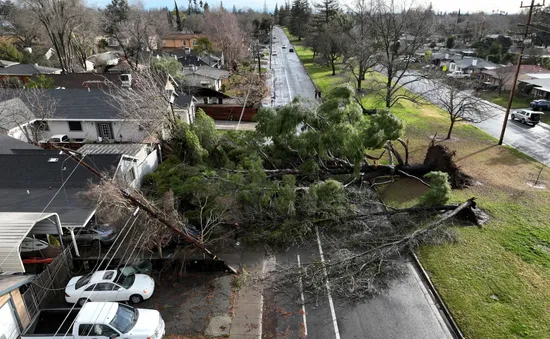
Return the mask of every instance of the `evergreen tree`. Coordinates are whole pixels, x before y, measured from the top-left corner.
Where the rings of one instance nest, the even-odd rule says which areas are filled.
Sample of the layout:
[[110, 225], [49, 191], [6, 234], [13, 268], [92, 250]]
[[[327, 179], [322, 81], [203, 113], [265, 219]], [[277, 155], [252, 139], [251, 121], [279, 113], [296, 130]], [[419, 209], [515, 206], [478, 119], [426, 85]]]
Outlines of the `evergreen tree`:
[[339, 10], [338, 1], [336, 0], [322, 0], [321, 2], [317, 3], [314, 5], [317, 10], [325, 23], [329, 23], [331, 19], [335, 17]]
[[268, 8], [266, 0], [264, 0], [263, 14], [267, 15], [268, 13]]
[[209, 5], [206, 1], [203, 6], [203, 8], [204, 12], [208, 12], [209, 10]]
[[181, 32], [183, 30], [182, 23], [179, 10], [176, 1], [174, 1], [175, 5], [176, 19], [176, 23], [178, 32]]
[[274, 23], [278, 23], [279, 22], [278, 20], [279, 14], [278, 5], [276, 2], [276, 4], [273, 15], [274, 19]]
[[236, 6], [234, 4], [232, 10], [233, 14], [236, 14], [237, 12]]
[[166, 6], [165, 8], [167, 15], [167, 19], [171, 30], [174, 26], [173, 20], [173, 16], [172, 14], [168, 9]]
[[311, 11], [307, 0], [294, 0], [294, 1], [290, 10], [291, 21], [290, 30], [293, 35], [297, 36], [300, 41], [305, 35], [305, 33]]

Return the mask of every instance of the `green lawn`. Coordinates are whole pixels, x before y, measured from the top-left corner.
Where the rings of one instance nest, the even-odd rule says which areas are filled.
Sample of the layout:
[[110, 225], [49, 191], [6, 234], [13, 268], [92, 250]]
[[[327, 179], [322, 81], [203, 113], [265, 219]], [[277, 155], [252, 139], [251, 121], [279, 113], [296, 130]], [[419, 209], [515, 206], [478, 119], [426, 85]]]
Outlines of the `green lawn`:
[[[496, 141], [484, 132], [470, 125], [460, 124], [454, 128], [453, 140], [443, 142], [450, 148], [456, 151], [455, 159], [460, 167], [480, 183], [468, 189], [453, 191], [452, 201], [462, 201], [470, 197], [476, 197], [480, 207], [491, 215], [491, 220], [484, 228], [470, 227], [457, 227], [459, 243], [439, 246], [423, 246], [419, 251], [419, 257], [467, 338], [499, 339], [508, 338], [550, 338], [550, 236], [550, 190], [535, 188], [528, 184], [537, 177], [541, 164], [513, 149], [496, 146]], [[441, 135], [446, 132], [448, 122], [444, 114], [438, 108], [427, 105], [421, 107], [406, 101], [391, 110], [407, 123], [405, 139], [410, 140], [411, 162], [422, 162], [428, 144], [435, 133]], [[426, 189], [416, 181], [403, 179], [398, 182], [381, 190], [382, 197], [388, 204], [396, 206], [411, 206]], [[297, 52], [316, 85], [326, 91], [338, 84], [345, 82], [346, 76], [331, 77], [329, 69], [313, 65], [310, 53], [299, 46], [295, 39], [291, 39], [295, 45]], [[545, 167], [541, 177], [542, 183], [550, 186], [550, 169]], [[373, 105], [380, 105], [375, 99], [368, 97], [364, 100]]]
[[[509, 97], [509, 92], [504, 92], [498, 96], [498, 94], [484, 93], [480, 95], [483, 98], [506, 109]], [[516, 108], [525, 108], [529, 107], [529, 103], [534, 99], [520, 96], [515, 96], [513, 99], [511, 108], [515, 109]]]

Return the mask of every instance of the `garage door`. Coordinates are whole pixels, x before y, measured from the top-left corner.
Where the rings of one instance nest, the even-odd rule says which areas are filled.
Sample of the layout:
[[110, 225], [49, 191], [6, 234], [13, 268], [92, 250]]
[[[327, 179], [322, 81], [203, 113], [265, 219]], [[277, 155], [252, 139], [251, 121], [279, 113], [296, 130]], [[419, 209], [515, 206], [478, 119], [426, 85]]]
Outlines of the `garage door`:
[[10, 302], [8, 300], [0, 309], [0, 339], [16, 339], [19, 335], [19, 327], [11, 306]]

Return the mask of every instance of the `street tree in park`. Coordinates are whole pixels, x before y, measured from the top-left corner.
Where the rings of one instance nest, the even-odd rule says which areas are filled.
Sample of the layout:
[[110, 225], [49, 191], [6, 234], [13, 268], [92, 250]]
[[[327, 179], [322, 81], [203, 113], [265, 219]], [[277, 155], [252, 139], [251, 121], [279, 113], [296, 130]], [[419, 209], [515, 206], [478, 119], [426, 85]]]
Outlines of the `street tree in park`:
[[344, 38], [344, 34], [342, 30], [342, 26], [336, 21], [338, 20], [333, 20], [328, 23], [323, 25], [321, 31], [323, 36], [319, 41], [318, 50], [332, 70], [332, 76], [336, 75], [336, 61], [344, 54], [347, 47], [346, 42]]
[[343, 28], [345, 50], [345, 62], [347, 70], [352, 74], [356, 82], [356, 87], [358, 91], [362, 91], [362, 84], [368, 71], [372, 69], [378, 62], [377, 52], [373, 43], [373, 33], [370, 24], [370, 17], [372, 13], [371, 3], [367, 0], [356, 0], [351, 8], [349, 8], [349, 17], [343, 17], [341, 24]]
[[318, 13], [317, 15], [321, 17], [321, 18], [325, 24], [329, 23], [333, 19], [334, 19], [339, 12], [339, 2], [336, 0], [322, 0], [315, 3], [314, 6]]
[[423, 76], [408, 72], [414, 61], [415, 55], [424, 45], [426, 41], [433, 33], [433, 12], [431, 7], [424, 8], [411, 6], [397, 0], [384, 1], [376, 0], [373, 4], [372, 13], [370, 17], [370, 25], [374, 46], [378, 56], [378, 63], [387, 79], [382, 84], [383, 100], [388, 109], [401, 100], [417, 101], [418, 97], [401, 91], [402, 86], [422, 80]]
[[300, 41], [305, 37], [306, 31], [311, 14], [311, 8], [310, 8], [307, 0], [294, 0], [290, 9], [290, 27], [289, 27], [291, 34], [295, 35], [298, 39]]
[[469, 90], [469, 84], [460, 79], [444, 76], [434, 85], [440, 87], [431, 93], [435, 98], [434, 104], [438, 105], [446, 111], [450, 123], [446, 138], [450, 140], [453, 128], [457, 122], [464, 122], [478, 123], [491, 118], [491, 113], [490, 106], [486, 104], [486, 101], [471, 94]]

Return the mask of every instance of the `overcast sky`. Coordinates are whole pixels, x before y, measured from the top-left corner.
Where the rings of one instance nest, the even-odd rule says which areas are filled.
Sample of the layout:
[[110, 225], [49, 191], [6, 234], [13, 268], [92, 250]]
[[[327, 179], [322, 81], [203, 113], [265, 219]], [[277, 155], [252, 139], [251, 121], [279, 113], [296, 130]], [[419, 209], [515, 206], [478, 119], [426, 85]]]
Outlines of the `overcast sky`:
[[[490, 13], [493, 11], [502, 11], [510, 13], [514, 13], [518, 12], [521, 1], [515, 0], [432, 0], [432, 5], [436, 11], [444, 11], [449, 12], [461, 10], [462, 13], [484, 11]], [[263, 9], [264, 0], [223, 0], [223, 6], [230, 9], [234, 4], [238, 9], [251, 8], [260, 10]], [[172, 9], [174, 5], [174, 0], [142, 0], [148, 8], [162, 7], [167, 6]], [[286, 0], [267, 0], [267, 5], [272, 12], [277, 2], [280, 6]], [[206, 0], [211, 7], [218, 7], [220, 3], [219, 0]], [[178, 0], [178, 7], [187, 7], [188, 0]], [[102, 6], [111, 0], [91, 0]], [[343, 4], [351, 4], [354, 0], [339, 0]], [[415, 3], [429, 3], [429, 1], [416, 0]], [[309, 0], [310, 4], [315, 1], [317, 0]], [[528, 4], [529, 0], [523, 1]]]

